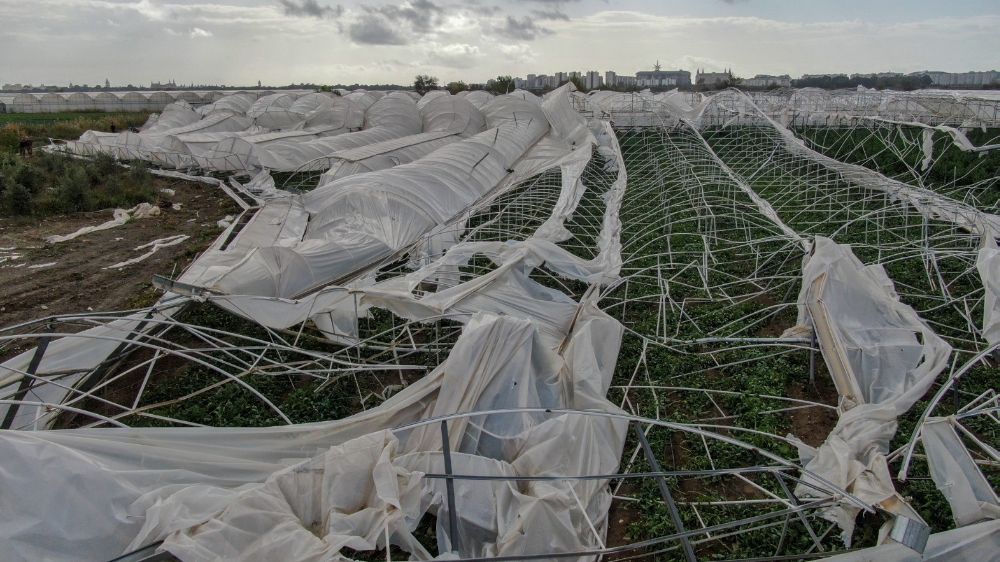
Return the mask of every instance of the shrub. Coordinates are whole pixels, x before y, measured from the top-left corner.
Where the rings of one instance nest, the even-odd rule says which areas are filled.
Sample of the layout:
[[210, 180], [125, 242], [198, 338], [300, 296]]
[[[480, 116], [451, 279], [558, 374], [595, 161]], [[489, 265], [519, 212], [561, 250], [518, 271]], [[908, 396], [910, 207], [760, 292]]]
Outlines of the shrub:
[[19, 162], [10, 169], [10, 177], [13, 182], [19, 184], [24, 187], [32, 193], [37, 193], [41, 187], [40, 177], [36, 173], [29, 164]]
[[149, 171], [148, 165], [144, 162], [134, 162], [129, 169], [128, 176], [130, 182], [137, 188], [148, 188], [152, 183], [152, 176]]
[[90, 182], [85, 171], [82, 167], [73, 167], [66, 170], [59, 183], [58, 192], [61, 205], [65, 212], [74, 212], [88, 210], [90, 209]]
[[5, 212], [11, 215], [18, 216], [28, 216], [32, 214], [33, 210], [33, 200], [32, 193], [22, 185], [18, 183], [10, 183], [3, 191], [3, 207]]

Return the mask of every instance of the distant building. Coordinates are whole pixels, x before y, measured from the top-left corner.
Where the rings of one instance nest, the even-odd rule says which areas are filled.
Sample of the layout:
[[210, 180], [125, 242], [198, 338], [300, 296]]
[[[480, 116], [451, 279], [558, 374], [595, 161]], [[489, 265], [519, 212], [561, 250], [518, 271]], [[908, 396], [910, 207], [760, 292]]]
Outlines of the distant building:
[[587, 90], [591, 90], [601, 88], [604, 83], [602, 77], [598, 71], [588, 71], [584, 79], [584, 86]]
[[663, 87], [686, 87], [691, 86], [691, 76], [690, 72], [681, 70], [671, 71], [666, 71], [662, 70], [658, 60], [652, 71], [638, 71], [635, 76], [637, 86], [642, 88]]
[[166, 90], [177, 89], [177, 84], [172, 78], [169, 82], [165, 83], [156, 82], [152, 82], [149, 89], [158, 90]]
[[696, 85], [708, 88], [724, 86], [733, 83], [733, 76], [730, 70], [728, 69], [723, 72], [704, 72], [699, 69], [696, 73], [696, 78], [695, 83]]
[[946, 87], [979, 87], [1000, 84], [1000, 72], [993, 70], [989, 71], [956, 73], [937, 71], [927, 71], [911, 73], [910, 76], [921, 76], [925, 75], [931, 78], [932, 85]]
[[619, 76], [616, 78], [616, 82], [615, 86], [619, 88], [630, 89], [637, 87], [637, 78], [634, 76]]
[[742, 80], [741, 85], [748, 88], [786, 87], [791, 87], [791, 79], [789, 75], [782, 75], [778, 76], [758, 74], [752, 78]]

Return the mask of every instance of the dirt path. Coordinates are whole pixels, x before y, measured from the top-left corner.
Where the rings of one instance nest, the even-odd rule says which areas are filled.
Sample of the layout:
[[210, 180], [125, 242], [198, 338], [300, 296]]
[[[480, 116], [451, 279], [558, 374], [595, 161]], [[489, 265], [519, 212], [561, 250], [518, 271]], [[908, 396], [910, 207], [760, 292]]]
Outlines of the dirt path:
[[[0, 326], [5, 326], [56, 313], [119, 310], [149, 305], [160, 295], [151, 286], [153, 274], [177, 275], [222, 232], [216, 223], [220, 218], [237, 213], [238, 207], [227, 195], [212, 187], [156, 177], [155, 188], [165, 201], [181, 204], [179, 209], [161, 208], [160, 216], [135, 220], [120, 226], [82, 236], [72, 240], [55, 244], [46, 243], [45, 238], [52, 235], [66, 235], [86, 226], [95, 226], [113, 218], [111, 210], [51, 217], [30, 222], [0, 217]], [[103, 268], [140, 256], [150, 248], [135, 249], [154, 240], [185, 234], [188, 239], [177, 245], [162, 248], [142, 262], [118, 269]], [[173, 195], [160, 193], [161, 188], [174, 190]]]

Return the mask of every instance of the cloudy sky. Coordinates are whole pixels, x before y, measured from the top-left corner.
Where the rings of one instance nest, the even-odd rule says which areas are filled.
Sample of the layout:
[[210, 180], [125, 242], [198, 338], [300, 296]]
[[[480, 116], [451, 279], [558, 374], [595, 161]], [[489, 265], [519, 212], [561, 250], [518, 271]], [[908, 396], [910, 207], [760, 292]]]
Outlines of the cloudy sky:
[[610, 69], [629, 74], [651, 67], [657, 59], [667, 68], [720, 70], [730, 66], [737, 75], [836, 72], [1000, 69], [1000, 0], [633, 0], [0, 0], [0, 82], [63, 84], [103, 82], [145, 84], [153, 80], [222, 84], [355, 83], [410, 83], [414, 74], [427, 72], [446, 80], [482, 81], [491, 76]]

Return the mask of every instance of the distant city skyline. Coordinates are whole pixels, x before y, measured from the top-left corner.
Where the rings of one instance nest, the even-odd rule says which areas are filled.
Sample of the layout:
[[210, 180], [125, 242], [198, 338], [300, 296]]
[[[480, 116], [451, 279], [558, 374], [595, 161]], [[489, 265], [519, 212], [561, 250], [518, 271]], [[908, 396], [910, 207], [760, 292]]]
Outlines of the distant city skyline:
[[96, 84], [109, 77], [112, 83], [141, 85], [174, 77], [183, 84], [282, 85], [296, 83], [409, 83], [416, 73], [429, 73], [447, 81], [481, 82], [499, 74], [523, 76], [549, 69], [614, 71], [627, 76], [649, 69], [658, 58], [664, 69], [717, 72], [731, 67], [737, 76], [930, 71], [958, 72], [1000, 70], [1000, 2], [984, 0], [955, 0], [946, 4], [924, 0], [842, 0], [834, 3], [757, 0], [371, 0], [0, 0], [1, 83]]

